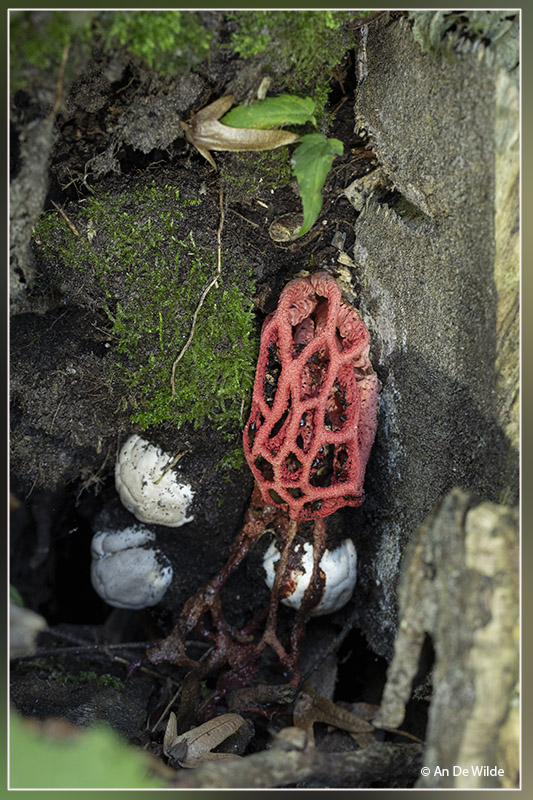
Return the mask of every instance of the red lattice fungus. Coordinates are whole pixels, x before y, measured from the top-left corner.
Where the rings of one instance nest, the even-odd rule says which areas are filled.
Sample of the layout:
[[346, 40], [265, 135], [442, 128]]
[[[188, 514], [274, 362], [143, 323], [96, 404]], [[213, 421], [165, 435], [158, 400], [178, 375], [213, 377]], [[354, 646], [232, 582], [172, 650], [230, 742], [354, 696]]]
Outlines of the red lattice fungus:
[[243, 436], [244, 451], [265, 503], [287, 509], [291, 519], [300, 521], [327, 517], [342, 506], [357, 506], [362, 503], [365, 469], [375, 435], [377, 420], [378, 382], [369, 359], [369, 333], [357, 310], [342, 300], [340, 288], [334, 278], [323, 270], [308, 277], [291, 280], [282, 291], [277, 309], [266, 318], [263, 326], [250, 415]]
[[[170, 635], [155, 644], [146, 653], [153, 663], [169, 661], [195, 671], [200, 678], [226, 665], [230, 668], [219, 676], [217, 687], [221, 698], [229, 685], [249, 685], [258, 673], [262, 653], [267, 646], [274, 650], [283, 665], [292, 673], [291, 685], [299, 686], [298, 659], [306, 622], [323, 595], [326, 578], [319, 565], [327, 543], [326, 517], [344, 505], [359, 506], [362, 502], [365, 469], [376, 431], [378, 383], [369, 359], [369, 333], [356, 310], [343, 301], [336, 280], [324, 271], [308, 277], [293, 280], [283, 289], [277, 309], [264, 322], [250, 416], [244, 431], [244, 452], [257, 481], [243, 527], [233, 542], [227, 564], [187, 601]], [[220, 592], [260, 537], [273, 527], [282, 543], [263, 633], [257, 641], [254, 634], [264, 614], [239, 631], [225, 621]], [[313, 571], [290, 634], [289, 649], [277, 637], [277, 613], [280, 600], [286, 595], [291, 571], [289, 567], [301, 521], [313, 520]], [[207, 657], [196, 662], [187, 650], [191, 636], [199, 636], [211, 644]]]

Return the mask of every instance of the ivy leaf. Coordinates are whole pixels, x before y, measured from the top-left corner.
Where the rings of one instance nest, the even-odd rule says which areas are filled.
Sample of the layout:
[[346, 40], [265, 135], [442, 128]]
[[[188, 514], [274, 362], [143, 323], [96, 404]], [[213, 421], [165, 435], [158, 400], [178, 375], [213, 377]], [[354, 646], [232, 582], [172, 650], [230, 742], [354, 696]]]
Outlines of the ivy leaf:
[[275, 97], [268, 97], [261, 101], [245, 106], [238, 106], [227, 113], [221, 120], [225, 125], [240, 128], [256, 128], [264, 129], [289, 125], [300, 125], [310, 122], [316, 125], [316, 121], [313, 115], [315, 104], [312, 98], [295, 96], [287, 94], [282, 94]]
[[322, 196], [321, 191], [335, 155], [343, 155], [343, 143], [337, 139], [328, 139], [319, 133], [314, 133], [303, 136], [291, 159], [292, 170], [299, 184], [303, 207], [304, 217], [301, 229], [298, 235], [302, 236], [310, 229], [318, 217], [322, 204]]

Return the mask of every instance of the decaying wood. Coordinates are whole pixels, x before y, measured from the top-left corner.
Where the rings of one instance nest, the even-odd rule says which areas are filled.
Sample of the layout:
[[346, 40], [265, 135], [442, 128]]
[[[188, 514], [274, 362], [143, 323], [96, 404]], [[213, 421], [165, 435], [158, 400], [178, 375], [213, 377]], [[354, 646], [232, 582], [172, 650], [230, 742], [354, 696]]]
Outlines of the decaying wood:
[[284, 739], [279, 746], [275, 743], [271, 749], [258, 752], [230, 762], [205, 763], [196, 769], [178, 772], [173, 785], [177, 788], [269, 788], [286, 786], [306, 782], [319, 782], [330, 787], [357, 788], [375, 784], [377, 777], [386, 785], [392, 787], [410, 786], [418, 776], [422, 762], [422, 746], [417, 744], [403, 744], [375, 743], [363, 749], [352, 752], [332, 753], [318, 751], [313, 748], [297, 749], [287, 749], [287, 743]]
[[35, 278], [35, 265], [31, 247], [31, 235], [38, 218], [42, 211], [48, 187], [48, 159], [55, 140], [55, 120], [65, 92], [65, 71], [70, 49], [66, 46], [63, 51], [61, 63], [59, 69], [53, 106], [49, 114], [43, 119], [39, 116], [26, 124], [24, 129], [20, 134], [20, 151], [19, 158], [21, 166], [10, 187], [10, 298], [13, 313], [19, 310], [19, 305], [23, 307], [26, 288], [32, 286]]
[[[505, 70], [500, 70], [495, 83], [494, 139], [495, 143], [494, 236], [494, 279], [497, 296], [496, 315], [497, 349], [495, 363], [496, 387], [498, 399], [499, 425], [505, 433], [509, 449], [509, 474], [514, 474], [515, 482], [510, 482], [511, 487], [518, 483], [520, 422], [519, 396], [520, 376], [519, 345], [520, 337], [519, 323], [520, 289], [520, 156], [519, 89], [513, 77]], [[498, 498], [500, 502], [514, 502], [510, 488]]]
[[[487, 788], [518, 786], [518, 740], [517, 687], [519, 672], [518, 514], [516, 510], [488, 502], [480, 502], [461, 490], [455, 489], [448, 494], [434, 515], [415, 533], [405, 556], [399, 588], [400, 624], [380, 711], [373, 724], [397, 728], [402, 722], [426, 633], [431, 636], [435, 653], [433, 688], [424, 760], [430, 775], [419, 779], [416, 787], [439, 788], [450, 787]], [[503, 768], [503, 776], [475, 775], [472, 768], [477, 765]], [[469, 774], [453, 775], [454, 765], [467, 769]], [[449, 770], [449, 775], [440, 775], [437, 768]]]

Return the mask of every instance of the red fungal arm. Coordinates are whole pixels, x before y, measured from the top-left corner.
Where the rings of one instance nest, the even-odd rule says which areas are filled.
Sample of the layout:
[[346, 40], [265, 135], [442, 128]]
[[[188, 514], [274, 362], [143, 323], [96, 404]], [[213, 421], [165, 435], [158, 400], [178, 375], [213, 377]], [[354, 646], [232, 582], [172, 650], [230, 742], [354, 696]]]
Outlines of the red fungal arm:
[[311, 276], [291, 281], [282, 291], [277, 309], [264, 321], [250, 414], [243, 436], [244, 451], [265, 503], [288, 510], [291, 520], [303, 520], [327, 517], [342, 506], [357, 506], [362, 503], [365, 468], [375, 436], [377, 417], [378, 382], [369, 359], [369, 333], [357, 311], [342, 300], [340, 289], [332, 276], [322, 271]]

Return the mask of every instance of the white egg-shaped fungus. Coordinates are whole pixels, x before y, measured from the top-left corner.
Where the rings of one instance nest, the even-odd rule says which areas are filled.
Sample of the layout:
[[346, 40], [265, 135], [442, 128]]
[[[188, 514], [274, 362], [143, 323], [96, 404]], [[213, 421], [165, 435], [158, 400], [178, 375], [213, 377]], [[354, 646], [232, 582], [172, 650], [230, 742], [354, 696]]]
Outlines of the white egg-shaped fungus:
[[141, 609], [155, 605], [162, 599], [172, 580], [173, 571], [169, 560], [160, 551], [144, 545], [155, 541], [155, 534], [140, 525], [134, 525], [123, 530], [99, 532], [93, 536], [91, 547], [92, 560], [91, 567], [91, 581], [96, 592], [110, 605], [118, 608]]
[[[357, 556], [354, 544], [351, 539], [345, 539], [339, 546], [332, 551], [326, 549], [323, 554], [319, 566], [325, 577], [325, 584], [321, 600], [310, 612], [312, 616], [320, 616], [333, 613], [346, 604], [352, 595], [355, 586], [357, 574]], [[300, 550], [300, 565], [290, 570], [290, 579], [295, 585], [294, 591], [290, 595], [283, 597], [282, 602], [286, 605], [296, 609], [300, 607], [306, 589], [309, 583], [313, 569], [313, 547], [311, 543], [306, 542]], [[274, 540], [265, 553], [263, 559], [263, 565], [266, 575], [265, 579], [270, 590], [273, 586], [276, 570], [276, 566], [281, 554]]]
[[194, 494], [190, 484], [179, 482], [172, 467], [173, 457], [137, 435], [131, 435], [121, 449], [115, 467], [115, 485], [124, 506], [142, 522], [173, 527], [179, 527], [192, 520], [194, 516], [186, 516]]

